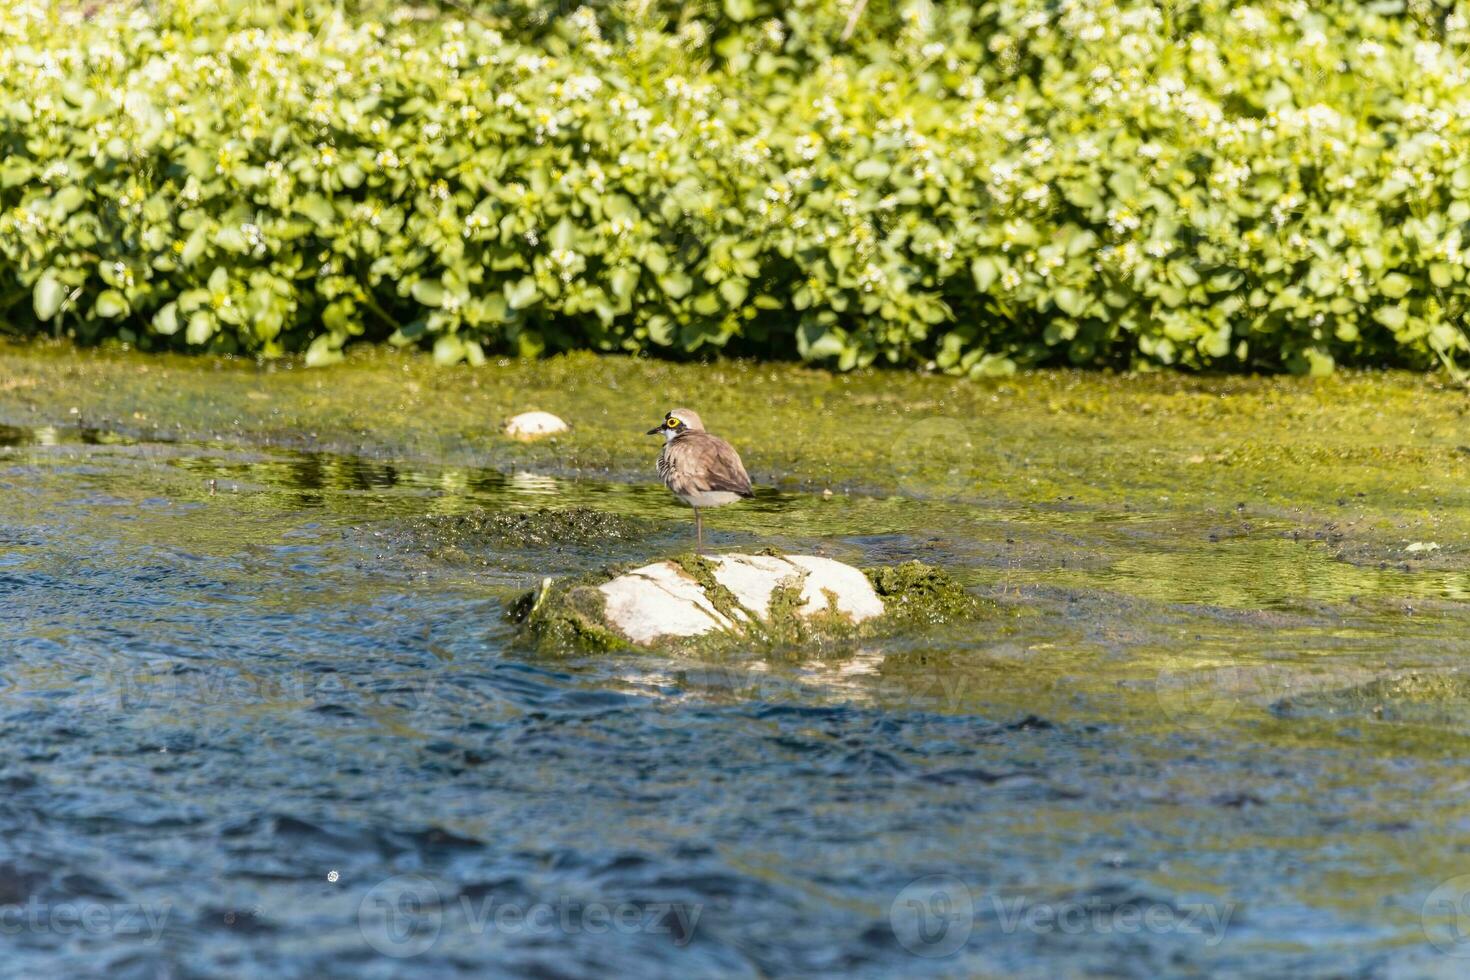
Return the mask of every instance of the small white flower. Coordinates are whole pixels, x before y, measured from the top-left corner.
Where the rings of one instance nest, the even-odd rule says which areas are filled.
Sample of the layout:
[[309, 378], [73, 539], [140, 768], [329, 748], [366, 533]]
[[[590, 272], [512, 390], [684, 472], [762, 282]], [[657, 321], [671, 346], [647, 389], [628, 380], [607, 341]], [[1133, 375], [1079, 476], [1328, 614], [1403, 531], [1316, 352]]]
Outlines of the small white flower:
[[569, 283], [575, 275], [585, 267], [585, 261], [579, 253], [568, 249], [553, 249], [549, 256], [553, 265], [557, 267], [557, 274], [563, 283]]
[[490, 226], [490, 220], [487, 216], [479, 212], [473, 212], [465, 218], [463, 234], [465, 238], [471, 238], [474, 232], [486, 229]]
[[600, 41], [602, 36], [595, 12], [588, 6], [579, 6], [567, 19], [569, 24], [584, 43]]
[[859, 277], [858, 282], [859, 288], [866, 293], [874, 292], [877, 288], [886, 285], [887, 279], [884, 270], [872, 263], [868, 263]]

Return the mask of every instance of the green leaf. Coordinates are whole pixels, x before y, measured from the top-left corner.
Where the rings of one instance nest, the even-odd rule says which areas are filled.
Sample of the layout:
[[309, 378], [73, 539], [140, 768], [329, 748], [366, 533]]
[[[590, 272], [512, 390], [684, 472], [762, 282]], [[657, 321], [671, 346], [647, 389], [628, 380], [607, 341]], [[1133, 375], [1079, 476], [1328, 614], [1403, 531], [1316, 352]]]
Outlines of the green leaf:
[[819, 360], [840, 355], [845, 348], [846, 340], [841, 330], [837, 328], [825, 328], [809, 320], [804, 320], [797, 333], [799, 353], [802, 358], [808, 360]]
[[1334, 359], [1331, 354], [1318, 348], [1309, 348], [1302, 352], [1309, 366], [1308, 373], [1314, 377], [1324, 377], [1329, 376], [1333, 373], [1335, 365]]
[[743, 304], [748, 293], [748, 288], [744, 280], [727, 279], [719, 285], [720, 295], [731, 308], [738, 308]]
[[664, 274], [669, 269], [669, 263], [667, 255], [659, 246], [649, 243], [641, 260], [649, 270], [657, 276]]
[[343, 338], [333, 333], [325, 333], [316, 337], [309, 346], [305, 355], [305, 363], [307, 367], [321, 367], [341, 362], [345, 358], [340, 349], [340, 344]]
[[444, 366], [450, 366], [458, 363], [465, 359], [466, 351], [463, 343], [459, 337], [451, 334], [439, 337], [434, 344], [433, 355], [435, 363]]
[[208, 230], [206, 226], [201, 224], [189, 236], [180, 255], [180, 262], [186, 267], [193, 266], [202, 256], [207, 245]]
[[441, 282], [435, 279], [420, 279], [411, 286], [411, 294], [416, 301], [423, 305], [438, 308], [443, 305], [446, 292]]
[[68, 215], [81, 207], [86, 200], [86, 195], [82, 188], [74, 184], [69, 184], [57, 193], [54, 198], [54, 206], [63, 215]]
[[206, 343], [216, 330], [217, 322], [212, 314], [204, 310], [200, 310], [191, 316], [186, 329], [186, 340], [192, 345], [202, 345]]
[[1465, 336], [1456, 327], [1441, 323], [1436, 325], [1429, 333], [1428, 340], [1431, 347], [1437, 351], [1446, 352], [1458, 349], [1465, 343]]
[[601, 197], [601, 204], [604, 217], [610, 221], [620, 219], [631, 222], [636, 220], [641, 216], [636, 206], [625, 195], [614, 193]]
[[540, 298], [540, 292], [533, 277], [528, 275], [513, 283], [507, 282], [505, 286], [505, 297], [507, 302], [512, 309], [523, 309], [534, 305]]
[[723, 6], [726, 14], [732, 21], [741, 22], [751, 20], [757, 15], [754, 0], [724, 0]]
[[199, 145], [190, 145], [183, 150], [183, 163], [188, 173], [200, 182], [207, 180], [214, 175], [215, 162], [205, 148]]
[[1090, 298], [1080, 291], [1069, 287], [1065, 287], [1056, 291], [1053, 297], [1056, 306], [1071, 316], [1081, 316], [1087, 309], [1090, 304]]
[[154, 331], [162, 336], [170, 336], [176, 333], [178, 329], [178, 308], [176, 302], [170, 302], [160, 309], [153, 318], [152, 322]]
[[972, 275], [977, 289], [983, 293], [988, 292], [997, 279], [1000, 273], [996, 261], [988, 256], [982, 256], [973, 260], [971, 264]]
[[1073, 229], [1067, 241], [1066, 253], [1069, 258], [1073, 258], [1091, 252], [1096, 246], [1098, 240], [1096, 234], [1089, 230]]
[[1373, 316], [1376, 321], [1392, 330], [1397, 331], [1403, 328], [1407, 322], [1408, 314], [1402, 306], [1396, 305], [1382, 307], [1374, 311]]
[[1186, 304], [1188, 296], [1185, 290], [1176, 286], [1166, 285], [1159, 288], [1158, 295], [1164, 304], [1170, 307], [1180, 307]]
[[506, 320], [510, 312], [508, 302], [503, 293], [493, 293], [483, 297], [480, 314], [481, 322], [500, 323]]
[[236, 227], [221, 228], [214, 236], [215, 243], [228, 251], [238, 254], [244, 254], [249, 248], [243, 233]]
[[94, 309], [94, 314], [104, 319], [113, 319], [125, 315], [129, 308], [126, 300], [122, 293], [113, 289], [108, 289], [99, 294]]
[[50, 320], [58, 312], [66, 295], [67, 290], [49, 269], [37, 281], [33, 289], [33, 308], [38, 319], [42, 321]]
[[295, 211], [309, 218], [320, 226], [327, 225], [333, 222], [336, 217], [336, 213], [330, 201], [319, 194], [309, 194], [295, 202]]
[[621, 301], [630, 298], [639, 281], [640, 275], [637, 269], [623, 264], [613, 269], [610, 275], [610, 285], [613, 295]]
[[520, 357], [525, 358], [532, 358], [539, 357], [545, 352], [546, 344], [539, 331], [522, 329], [516, 337], [517, 350]]
[[668, 317], [660, 314], [651, 317], [646, 326], [650, 339], [656, 344], [666, 347], [672, 345], [675, 339], [674, 322]]
[[35, 167], [28, 160], [12, 155], [0, 161], [0, 188], [9, 188], [23, 184], [33, 179], [36, 173]]
[[659, 277], [658, 282], [660, 286], [669, 297], [677, 300], [687, 296], [693, 286], [693, 280], [687, 275], [678, 271], [668, 273]]
[[564, 216], [552, 227], [547, 240], [553, 249], [569, 250], [573, 248], [576, 238], [576, 227]]
[[1393, 299], [1401, 298], [1409, 293], [1413, 284], [1408, 277], [1398, 273], [1391, 273], [1380, 280], [1379, 289], [1386, 296]]

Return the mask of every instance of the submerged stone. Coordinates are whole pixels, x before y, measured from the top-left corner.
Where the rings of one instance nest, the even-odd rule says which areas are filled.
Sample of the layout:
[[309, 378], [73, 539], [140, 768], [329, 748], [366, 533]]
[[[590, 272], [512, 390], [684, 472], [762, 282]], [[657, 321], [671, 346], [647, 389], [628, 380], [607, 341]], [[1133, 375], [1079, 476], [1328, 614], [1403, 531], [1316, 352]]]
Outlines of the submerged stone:
[[548, 412], [540, 411], [519, 413], [508, 421], [505, 428], [506, 434], [513, 438], [529, 441], [569, 431], [567, 423], [557, 416]]
[[669, 647], [696, 640], [717, 645], [727, 641], [753, 641], [765, 645], [808, 645], [855, 639], [916, 620], [914, 614], [922, 606], [924, 621], [934, 623], [978, 613], [983, 603], [941, 570], [916, 563], [867, 571], [819, 556], [735, 553], [708, 557], [685, 556], [587, 580], [557, 585], [550, 580], [518, 602], [511, 615], [538, 639], [590, 641], [599, 646]]

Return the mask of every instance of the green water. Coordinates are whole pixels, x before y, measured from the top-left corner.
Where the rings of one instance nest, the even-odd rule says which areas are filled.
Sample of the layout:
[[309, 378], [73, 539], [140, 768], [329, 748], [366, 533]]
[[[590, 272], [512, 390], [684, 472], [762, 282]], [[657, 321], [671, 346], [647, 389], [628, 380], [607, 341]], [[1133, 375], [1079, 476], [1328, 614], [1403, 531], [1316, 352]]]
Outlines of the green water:
[[[1044, 374], [979, 385], [882, 373], [839, 378], [786, 366], [683, 366], [590, 357], [442, 372], [416, 357], [367, 354], [331, 370], [0, 347], [0, 730], [4, 740], [0, 906], [68, 902], [167, 910], [159, 935], [24, 928], [13, 961], [35, 971], [104, 963], [140, 974], [361, 973], [618, 969], [714, 975], [787, 973], [1460, 975], [1470, 944], [1457, 916], [1470, 892], [1465, 765], [1470, 753], [1470, 422], [1465, 395], [1404, 374], [1310, 381]], [[706, 520], [714, 547], [820, 553], [870, 566], [917, 558], [946, 566], [998, 609], [979, 622], [876, 640], [837, 654], [753, 653], [707, 660], [523, 649], [500, 614], [531, 583], [687, 550], [693, 524], [652, 477], [656, 441], [640, 436], [672, 404], [690, 404], [739, 447], [761, 493]], [[465, 909], [488, 898], [507, 906], [621, 904], [646, 915], [636, 929], [601, 931], [574, 915], [548, 932], [475, 921]], [[406, 920], [435, 930], [426, 949], [385, 942], [374, 899], [428, 882], [438, 903]], [[574, 430], [554, 443], [513, 444], [497, 434], [504, 417], [529, 407], [558, 411]], [[536, 534], [537, 512], [578, 508], [606, 515], [582, 535]], [[449, 517], [529, 514], [516, 534], [455, 536]], [[668, 930], [648, 918], [666, 907], [700, 914]]]

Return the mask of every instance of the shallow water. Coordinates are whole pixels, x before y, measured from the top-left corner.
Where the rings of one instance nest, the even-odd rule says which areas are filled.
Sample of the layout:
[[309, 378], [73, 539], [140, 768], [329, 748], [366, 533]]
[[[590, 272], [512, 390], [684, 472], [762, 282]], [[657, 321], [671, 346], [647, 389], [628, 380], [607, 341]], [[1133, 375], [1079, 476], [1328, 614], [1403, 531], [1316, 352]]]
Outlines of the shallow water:
[[[136, 441], [101, 428], [23, 426], [0, 429], [0, 788], [0, 931], [7, 933], [3, 974], [145, 976], [488, 974], [877, 975], [1460, 975], [1470, 955], [1470, 837], [1465, 760], [1470, 754], [1470, 572], [1348, 561], [1276, 510], [1149, 508], [1150, 494], [1115, 503], [947, 501], [944, 495], [774, 492], [706, 521], [717, 548], [778, 545], [875, 565], [915, 557], [947, 566], [1001, 609], [982, 623], [871, 643], [838, 657], [734, 656], [714, 663], [632, 655], [534, 654], [518, 646], [501, 610], [537, 580], [687, 548], [690, 521], [657, 486], [455, 464], [208, 443]], [[406, 529], [424, 515], [582, 507], [631, 518], [631, 532], [607, 540], [433, 550]]]

